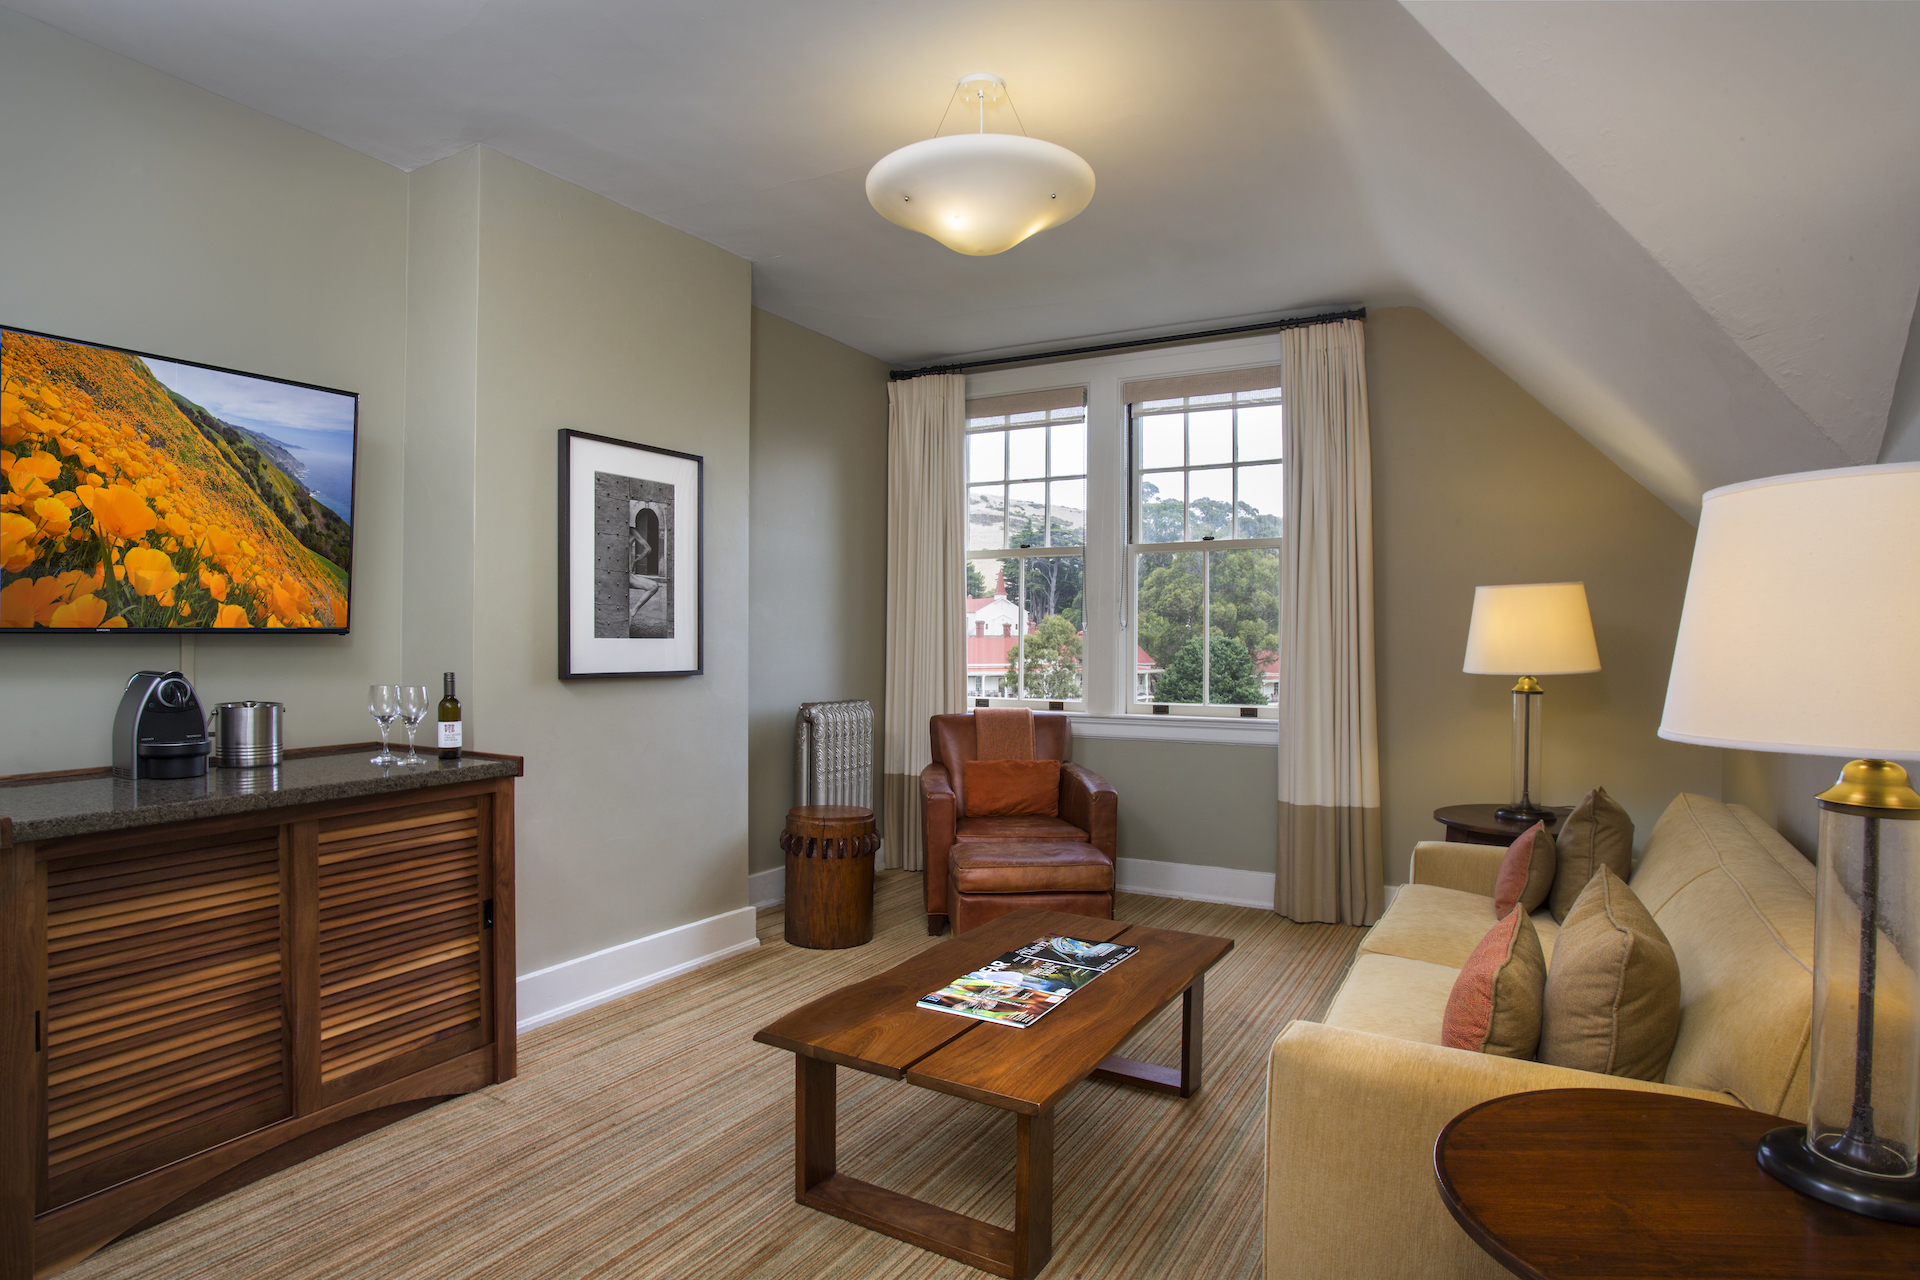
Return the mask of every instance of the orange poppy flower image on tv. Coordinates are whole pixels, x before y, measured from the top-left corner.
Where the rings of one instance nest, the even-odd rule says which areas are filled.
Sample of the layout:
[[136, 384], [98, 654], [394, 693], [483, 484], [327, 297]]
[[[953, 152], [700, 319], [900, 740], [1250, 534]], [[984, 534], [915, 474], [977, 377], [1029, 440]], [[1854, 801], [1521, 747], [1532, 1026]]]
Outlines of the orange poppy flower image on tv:
[[346, 631], [351, 592], [357, 395], [345, 392], [0, 327], [0, 629]]

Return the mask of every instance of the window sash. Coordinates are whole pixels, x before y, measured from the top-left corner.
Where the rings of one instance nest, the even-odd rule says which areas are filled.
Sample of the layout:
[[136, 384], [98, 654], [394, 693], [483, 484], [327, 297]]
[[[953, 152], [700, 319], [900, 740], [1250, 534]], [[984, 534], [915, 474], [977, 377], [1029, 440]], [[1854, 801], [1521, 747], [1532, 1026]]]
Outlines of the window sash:
[[[1080, 665], [1079, 694], [1070, 698], [1051, 698], [1028, 694], [1025, 689], [1028, 612], [1027, 599], [1029, 576], [1023, 567], [1017, 573], [1017, 590], [1010, 592], [1009, 601], [1016, 609], [1019, 622], [1018, 642], [1008, 653], [1008, 669], [1015, 682], [1013, 694], [975, 692], [972, 673], [967, 674], [966, 697], [970, 704], [985, 699], [991, 705], [1044, 707], [1060, 701], [1066, 710], [1085, 710], [1085, 664], [1084, 639]], [[966, 560], [1018, 561], [1079, 558], [1081, 562], [1081, 606], [1084, 619], [1085, 547], [1045, 548], [968, 551]]]
[[[1252, 708], [1255, 718], [1277, 718], [1277, 706], [1273, 703], [1213, 703], [1211, 678], [1213, 593], [1212, 578], [1214, 554], [1246, 549], [1281, 549], [1284, 538], [1222, 539], [1175, 543], [1130, 543], [1126, 548], [1128, 619], [1126, 634], [1130, 660], [1142, 650], [1139, 637], [1140, 558], [1146, 555], [1199, 553], [1202, 578], [1201, 615], [1198, 633], [1202, 638], [1201, 702], [1195, 703], [1168, 702], [1140, 696], [1140, 673], [1136, 668], [1122, 710], [1130, 714], [1153, 714], [1156, 706], [1169, 706], [1169, 713], [1227, 716], [1245, 716], [1244, 708]], [[1274, 589], [1278, 592], [1279, 563], [1276, 556]]]

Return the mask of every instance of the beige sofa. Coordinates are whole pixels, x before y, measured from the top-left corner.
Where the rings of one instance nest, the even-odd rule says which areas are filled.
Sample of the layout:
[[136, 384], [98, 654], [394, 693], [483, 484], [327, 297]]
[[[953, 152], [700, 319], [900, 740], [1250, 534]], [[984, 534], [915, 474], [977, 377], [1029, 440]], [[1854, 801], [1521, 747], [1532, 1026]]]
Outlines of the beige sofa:
[[[1269, 1066], [1265, 1256], [1268, 1280], [1298, 1277], [1505, 1277], [1508, 1273], [1474, 1244], [1446, 1211], [1435, 1188], [1431, 1149], [1440, 1130], [1456, 1113], [1495, 1096], [1547, 1088], [1608, 1087], [1677, 1092], [1804, 1120], [1807, 1110], [1814, 896], [1814, 866], [1748, 809], [1693, 795], [1680, 795], [1652, 830], [1629, 882], [1674, 946], [1683, 982], [1679, 1035], [1664, 1082], [1646, 1083], [1442, 1047], [1441, 1018], [1456, 973], [1494, 920], [1491, 899], [1501, 848], [1432, 842], [1416, 846], [1409, 880], [1369, 934], [1321, 1023], [1291, 1022], [1273, 1045]], [[1545, 909], [1533, 916], [1550, 966], [1558, 927]]]

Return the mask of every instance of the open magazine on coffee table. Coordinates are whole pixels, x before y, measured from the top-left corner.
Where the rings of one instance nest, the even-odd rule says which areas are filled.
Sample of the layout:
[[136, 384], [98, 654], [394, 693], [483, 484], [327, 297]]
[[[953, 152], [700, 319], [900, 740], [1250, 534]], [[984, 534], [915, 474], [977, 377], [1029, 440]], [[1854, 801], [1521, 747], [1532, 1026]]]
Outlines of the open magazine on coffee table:
[[1137, 947], [1118, 943], [1089, 941], [1051, 934], [1002, 956], [918, 1000], [917, 1007], [1019, 1028], [1028, 1027], [1089, 982], [1137, 952]]

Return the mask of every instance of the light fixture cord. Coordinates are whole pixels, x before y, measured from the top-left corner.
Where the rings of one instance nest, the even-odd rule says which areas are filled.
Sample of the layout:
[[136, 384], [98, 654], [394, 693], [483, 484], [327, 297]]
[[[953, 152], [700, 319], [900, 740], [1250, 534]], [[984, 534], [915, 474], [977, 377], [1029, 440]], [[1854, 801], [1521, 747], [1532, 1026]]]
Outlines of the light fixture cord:
[[949, 99], [932, 136], [938, 137], [946, 119], [950, 113], [952, 104], [959, 92], [958, 87], [955, 92], [949, 95]]
[[1029, 136], [1024, 126], [1024, 122], [1021, 118], [1017, 108], [1013, 103], [1010, 91], [1003, 85], [1003, 93], [1010, 109], [1013, 110], [1016, 117], [1016, 121], [1020, 126], [1023, 136]]

